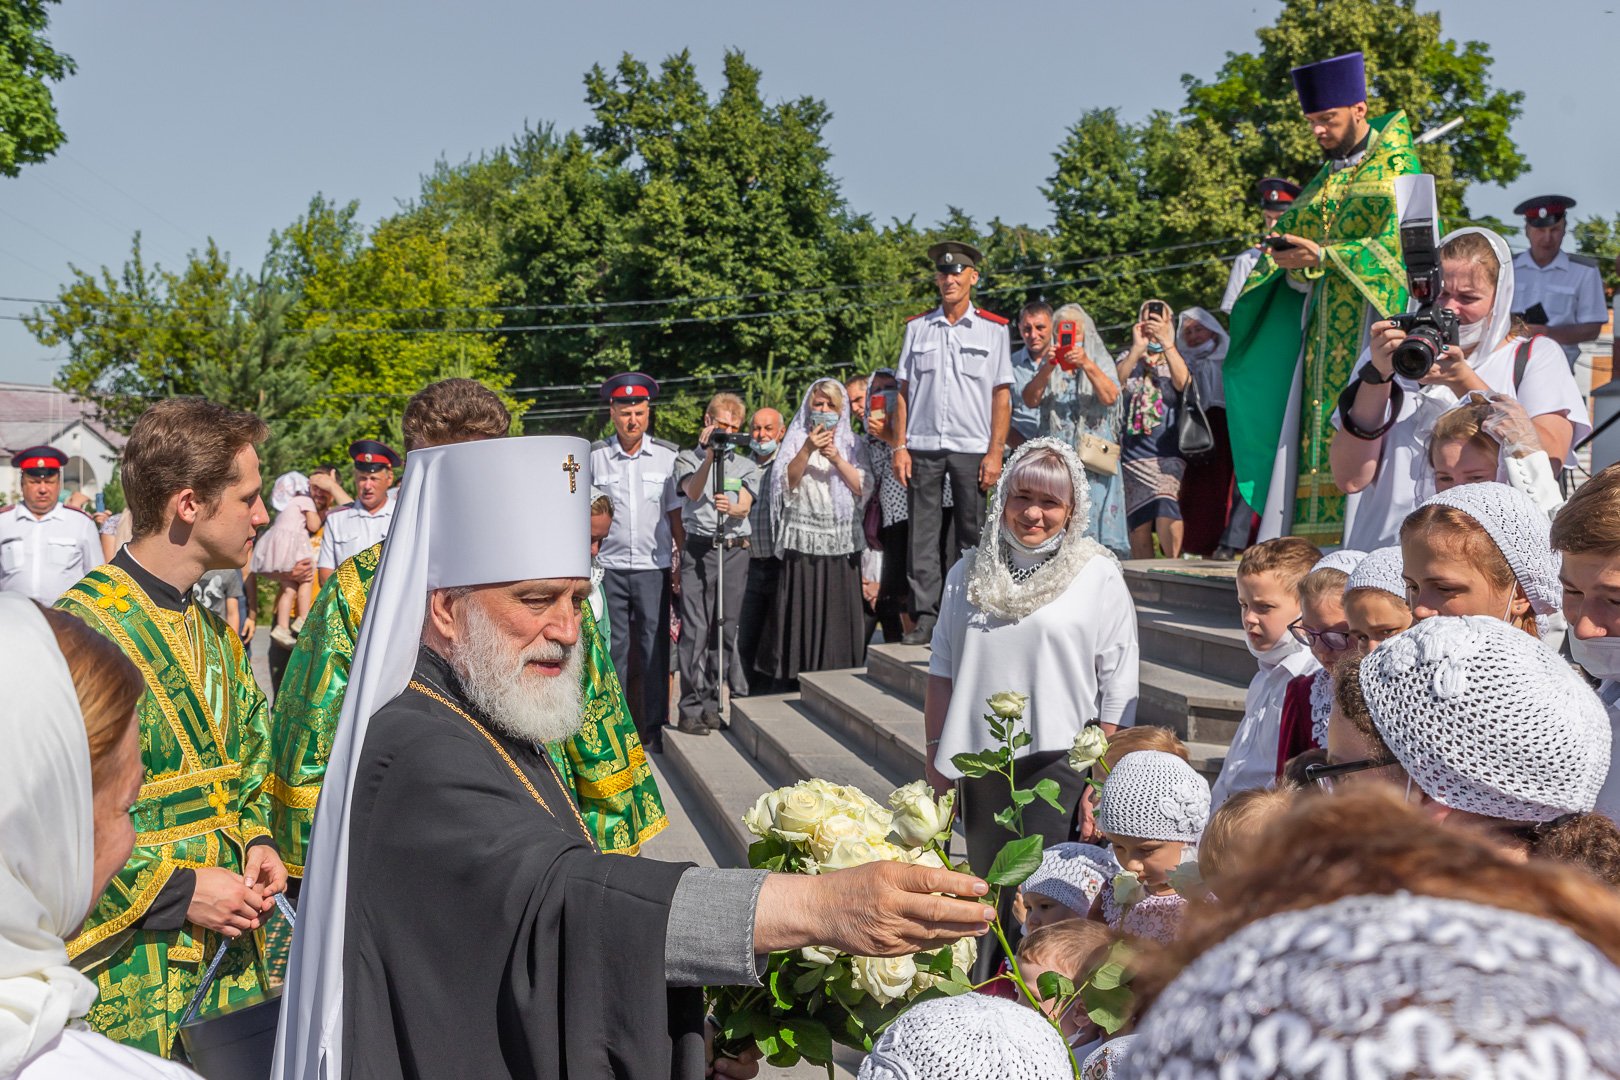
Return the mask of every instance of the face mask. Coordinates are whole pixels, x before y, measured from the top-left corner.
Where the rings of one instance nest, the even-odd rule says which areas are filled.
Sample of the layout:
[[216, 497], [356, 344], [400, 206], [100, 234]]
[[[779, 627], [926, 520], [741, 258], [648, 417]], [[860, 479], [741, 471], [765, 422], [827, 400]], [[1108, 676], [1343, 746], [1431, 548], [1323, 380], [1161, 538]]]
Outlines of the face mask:
[[836, 427], [840, 417], [838, 413], [820, 410], [810, 412], [811, 427], [831, 429]]
[[768, 456], [776, 451], [778, 447], [778, 441], [774, 439], [767, 439], [763, 440], [755, 439], [751, 441], [751, 447], [754, 454], [761, 457]]
[[1590, 639], [1580, 639], [1571, 634], [1568, 638], [1572, 657], [1588, 674], [1600, 680], [1611, 680], [1620, 679], [1620, 636], [1608, 636]]
[[1046, 555], [1056, 551], [1061, 544], [1066, 533], [1066, 528], [1060, 530], [1046, 541], [1034, 546], [1026, 545], [1017, 539], [1009, 529], [1004, 529], [1004, 538], [1013, 549], [1027, 555], [1036, 556]]
[[1285, 633], [1276, 645], [1270, 649], [1262, 651], [1255, 646], [1246, 633], [1244, 637], [1245, 646], [1254, 658], [1263, 666], [1270, 667], [1279, 664], [1290, 656], [1307, 648], [1295, 639], [1291, 633]]
[[1481, 342], [1488, 320], [1483, 319], [1475, 323], [1460, 325], [1458, 333], [1459, 345], [1465, 350], [1473, 348]]

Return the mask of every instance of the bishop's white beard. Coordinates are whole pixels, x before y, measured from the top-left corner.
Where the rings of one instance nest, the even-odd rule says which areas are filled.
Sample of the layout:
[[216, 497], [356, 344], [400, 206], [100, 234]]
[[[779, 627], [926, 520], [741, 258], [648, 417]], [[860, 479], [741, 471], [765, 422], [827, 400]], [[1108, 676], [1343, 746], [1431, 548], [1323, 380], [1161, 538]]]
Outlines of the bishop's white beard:
[[[578, 733], [582, 726], [581, 689], [582, 649], [545, 641], [525, 649], [514, 648], [476, 600], [462, 604], [462, 637], [449, 658], [468, 700], [501, 731], [513, 738], [543, 744], [564, 740]], [[565, 661], [562, 673], [554, 677], [528, 673], [525, 669], [529, 661]]]

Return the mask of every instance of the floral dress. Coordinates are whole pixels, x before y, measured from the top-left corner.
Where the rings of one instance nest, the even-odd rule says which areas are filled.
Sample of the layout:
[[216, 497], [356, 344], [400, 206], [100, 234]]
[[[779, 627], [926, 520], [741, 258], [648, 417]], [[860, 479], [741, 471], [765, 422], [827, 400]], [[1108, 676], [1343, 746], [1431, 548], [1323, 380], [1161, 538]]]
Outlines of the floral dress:
[[1176, 893], [1160, 896], [1145, 894], [1130, 906], [1121, 906], [1115, 897], [1113, 881], [1104, 885], [1099, 897], [1102, 915], [1109, 926], [1123, 933], [1162, 944], [1167, 944], [1175, 939], [1188, 904], [1186, 898]]
[[[1079, 451], [1082, 435], [1090, 435], [1112, 442], [1120, 441], [1121, 404], [1104, 405], [1092, 390], [1090, 380], [1080, 371], [1070, 372], [1056, 366], [1041, 403], [1039, 433], [1060, 439]], [[1112, 477], [1088, 471], [1091, 505], [1088, 535], [1110, 549], [1121, 552], [1128, 551], [1122, 478], [1117, 471]]]

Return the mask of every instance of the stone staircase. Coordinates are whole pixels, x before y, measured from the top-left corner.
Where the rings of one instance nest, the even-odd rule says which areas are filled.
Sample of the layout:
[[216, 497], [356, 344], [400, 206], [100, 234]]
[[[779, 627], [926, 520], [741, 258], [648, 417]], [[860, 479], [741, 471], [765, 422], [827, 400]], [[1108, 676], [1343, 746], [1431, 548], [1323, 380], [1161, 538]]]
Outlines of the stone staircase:
[[[741, 818], [764, 791], [811, 777], [857, 786], [881, 801], [894, 787], [923, 776], [924, 733], [922, 707], [927, 681], [928, 650], [924, 647], [879, 644], [869, 650], [867, 668], [807, 673], [796, 694], [733, 699], [727, 732], [700, 738], [667, 729], [662, 769], [683, 814], [692, 818], [716, 865], [745, 865], [751, 837]], [[1136, 723], [1169, 727], [1187, 742], [1196, 768], [1213, 781], [1242, 714], [1245, 687], [1256, 669], [1239, 629], [1232, 564], [1143, 562], [1125, 563], [1126, 578], [1138, 608], [1142, 685]]]

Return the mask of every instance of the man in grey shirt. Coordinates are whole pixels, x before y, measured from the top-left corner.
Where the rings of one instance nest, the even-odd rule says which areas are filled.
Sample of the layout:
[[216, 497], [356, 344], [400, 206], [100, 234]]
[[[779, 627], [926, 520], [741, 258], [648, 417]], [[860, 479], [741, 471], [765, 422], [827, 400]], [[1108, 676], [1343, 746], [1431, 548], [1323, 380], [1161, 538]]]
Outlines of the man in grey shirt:
[[733, 453], [730, 439], [738, 433], [746, 412], [742, 400], [732, 393], [720, 393], [709, 401], [698, 448], [681, 451], [675, 461], [674, 478], [682, 498], [681, 519], [684, 535], [680, 605], [682, 628], [677, 654], [682, 689], [678, 706], [678, 730], [702, 736], [721, 727], [720, 671], [715, 670], [716, 634], [723, 623], [721, 638], [725, 673], [734, 691], [748, 692], [747, 678], [737, 651], [737, 630], [749, 574], [751, 535], [750, 511], [759, 497], [759, 470], [746, 454]]
[[1023, 391], [1033, 380], [1052, 351], [1052, 329], [1053, 307], [1045, 301], [1038, 300], [1027, 303], [1021, 310], [1017, 321], [1023, 346], [1011, 356], [1013, 387], [1011, 398], [1011, 428], [1007, 447], [1013, 448], [1037, 436], [1039, 428], [1040, 407], [1024, 404]]

